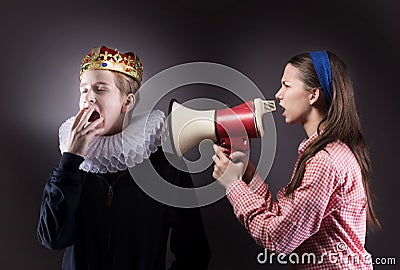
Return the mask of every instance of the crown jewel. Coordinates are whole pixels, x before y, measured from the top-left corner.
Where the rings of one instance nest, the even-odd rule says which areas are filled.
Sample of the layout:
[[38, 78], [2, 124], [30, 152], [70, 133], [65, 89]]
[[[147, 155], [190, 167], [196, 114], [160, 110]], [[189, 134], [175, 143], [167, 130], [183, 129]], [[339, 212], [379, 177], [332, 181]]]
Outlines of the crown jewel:
[[87, 71], [94, 70], [108, 70], [120, 72], [134, 78], [140, 85], [142, 80], [143, 68], [142, 64], [138, 56], [133, 53], [134, 52], [120, 53], [117, 49], [113, 50], [108, 48], [104, 46], [93, 48], [82, 60], [80, 68], [80, 75]]

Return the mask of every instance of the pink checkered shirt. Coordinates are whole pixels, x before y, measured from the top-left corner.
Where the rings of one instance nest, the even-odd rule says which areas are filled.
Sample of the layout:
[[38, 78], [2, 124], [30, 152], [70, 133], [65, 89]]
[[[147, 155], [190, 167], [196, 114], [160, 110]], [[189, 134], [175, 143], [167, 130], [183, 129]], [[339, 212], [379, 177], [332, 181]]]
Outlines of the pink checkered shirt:
[[[235, 214], [238, 219], [245, 227], [258, 244], [276, 255], [280, 253], [286, 254], [286, 263], [298, 262], [292, 266], [296, 269], [372, 269], [370, 254], [364, 249], [366, 232], [366, 197], [363, 187], [361, 171], [358, 162], [349, 148], [343, 142], [337, 141], [328, 145], [307, 162], [304, 177], [300, 186], [288, 197], [284, 197], [285, 187], [277, 193], [277, 201], [273, 200], [267, 185], [257, 173], [248, 186], [241, 180], [236, 181], [227, 188], [227, 197], [232, 205]], [[298, 152], [300, 156], [312, 140], [318, 136], [317, 133], [301, 143]]]

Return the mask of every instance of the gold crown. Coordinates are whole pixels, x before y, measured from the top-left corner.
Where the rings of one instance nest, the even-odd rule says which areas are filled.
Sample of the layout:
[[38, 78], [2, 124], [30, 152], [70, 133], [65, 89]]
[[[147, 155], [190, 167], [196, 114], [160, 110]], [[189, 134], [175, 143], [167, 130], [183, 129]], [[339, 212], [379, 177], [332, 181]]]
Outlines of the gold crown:
[[141, 84], [143, 71], [143, 67], [139, 57], [132, 52], [120, 53], [117, 49], [113, 50], [108, 48], [104, 46], [93, 48], [82, 60], [80, 68], [80, 75], [87, 71], [94, 70], [107, 70], [116, 71], [127, 75], [134, 78], [140, 86]]

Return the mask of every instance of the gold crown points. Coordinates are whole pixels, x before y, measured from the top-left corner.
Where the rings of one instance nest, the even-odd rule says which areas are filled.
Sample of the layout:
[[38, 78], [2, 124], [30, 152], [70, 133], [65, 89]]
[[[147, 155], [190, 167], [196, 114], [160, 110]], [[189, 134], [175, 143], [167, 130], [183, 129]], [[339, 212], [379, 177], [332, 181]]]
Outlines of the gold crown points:
[[[110, 70], [120, 72], [132, 77], [140, 84], [142, 79], [143, 71], [143, 67], [138, 56], [132, 53], [121, 54], [117, 49], [113, 50], [102, 47], [95, 48], [88, 54], [83, 58], [80, 70], [80, 75], [87, 71], [92, 70]], [[105, 52], [100, 52], [102, 48]]]

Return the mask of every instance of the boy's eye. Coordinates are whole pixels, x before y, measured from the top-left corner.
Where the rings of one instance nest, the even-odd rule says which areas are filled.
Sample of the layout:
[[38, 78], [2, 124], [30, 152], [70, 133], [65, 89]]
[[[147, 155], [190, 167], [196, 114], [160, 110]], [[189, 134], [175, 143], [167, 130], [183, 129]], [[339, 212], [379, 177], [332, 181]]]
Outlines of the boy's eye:
[[88, 89], [81, 89], [81, 93], [83, 94], [88, 92]]
[[102, 92], [109, 90], [108, 89], [104, 87], [99, 87], [95, 89], [97, 90], [95, 91]]

